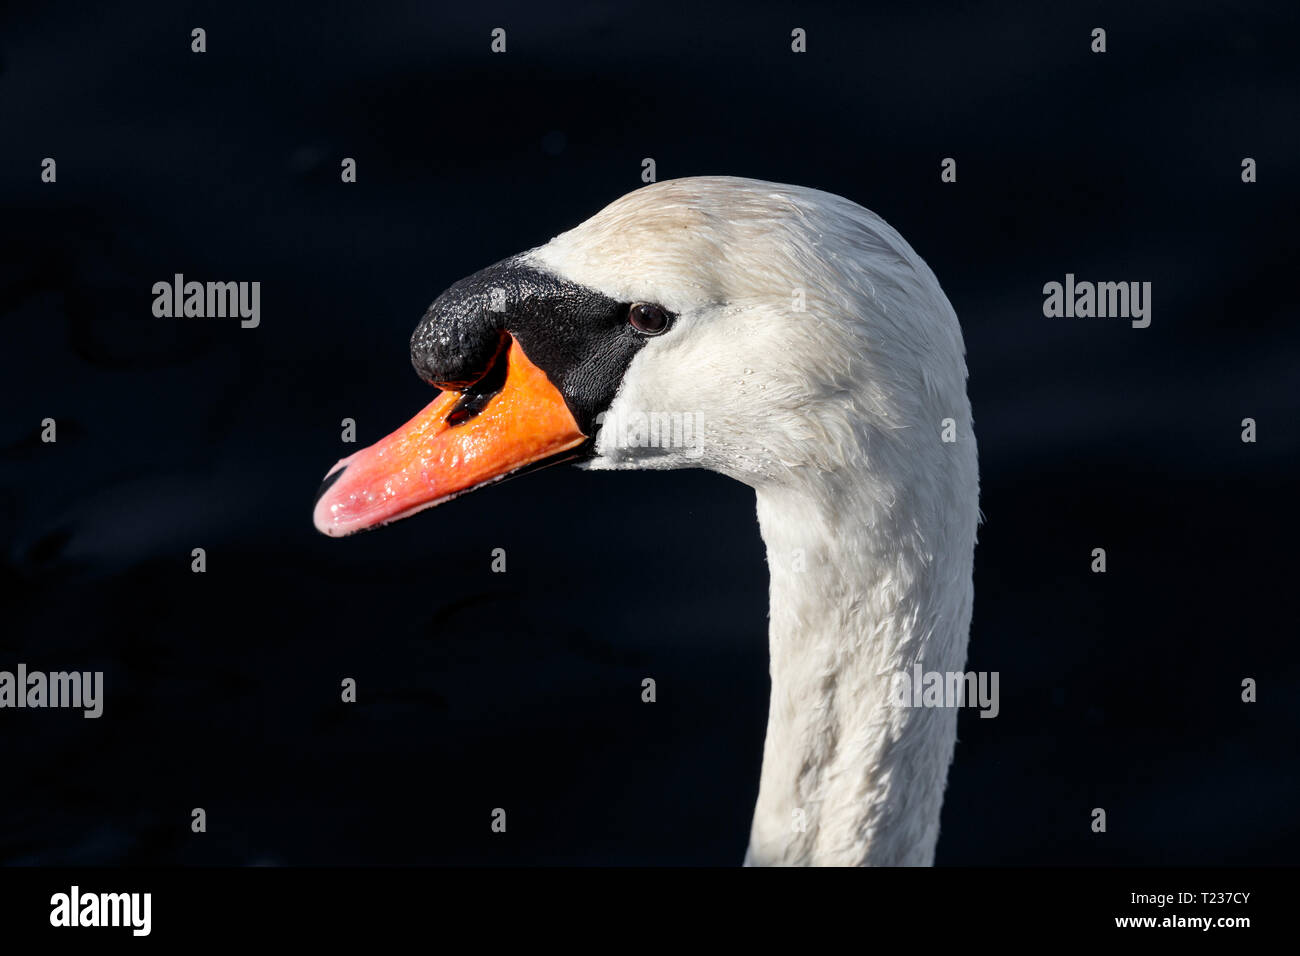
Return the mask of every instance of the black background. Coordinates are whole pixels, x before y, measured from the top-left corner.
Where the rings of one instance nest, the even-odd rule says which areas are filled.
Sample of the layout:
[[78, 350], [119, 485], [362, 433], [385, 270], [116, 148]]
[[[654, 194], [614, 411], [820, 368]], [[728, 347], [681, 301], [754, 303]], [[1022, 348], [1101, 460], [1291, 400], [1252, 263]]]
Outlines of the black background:
[[[578, 5], [563, 14], [534, 4], [249, 6], [158, 3], [28, 6], [0, 18], [0, 308], [4, 309], [1, 668], [105, 670], [107, 701], [97, 722], [68, 711], [0, 711], [0, 860], [11, 863], [739, 863], [746, 845], [766, 719], [766, 571], [750, 490], [711, 473], [595, 474], [553, 468], [383, 530], [338, 542], [312, 530], [311, 501], [324, 471], [342, 454], [340, 419], [355, 417], [362, 445], [382, 437], [431, 397], [408, 366], [407, 339], [425, 306], [453, 280], [567, 229], [640, 182], [641, 159], [654, 157], [660, 178], [724, 173], [813, 186], [848, 196], [886, 217], [934, 268], [964, 325], [981, 462], [983, 511], [969, 667], [1001, 672], [1001, 716], [963, 712], [937, 856], [938, 863], [1295, 863], [1300, 855], [1295, 577], [1297, 172], [1295, 22], [1290, 5], [1085, 5], [1071, 12], [945, 4], [917, 7]], [[178, 271], [193, 279], [262, 282], [262, 324], [153, 318], [151, 286]], [[1065, 276], [1153, 282], [1153, 323], [1043, 317], [1042, 284]], [[1091, 548], [1107, 548], [1109, 573], [1089, 573]], [[942, 157], [958, 158], [958, 183], [939, 182]], [[357, 158], [358, 183], [339, 182], [341, 157]], [[508, 834], [490, 833], [491, 808], [508, 809]], [[1107, 28], [1109, 53], [1089, 53], [1094, 26]], [[340, 704], [339, 682], [357, 679], [359, 703]], [[1240, 182], [1242, 157], [1259, 161], [1259, 183]], [[207, 548], [208, 573], [190, 573], [191, 548]], [[494, 26], [507, 29], [508, 53], [488, 52]], [[508, 550], [508, 574], [489, 573], [494, 547]], [[207, 809], [208, 833], [190, 833], [191, 808]], [[794, 26], [808, 30], [808, 53], [789, 52]], [[1245, 416], [1259, 421], [1258, 444], [1239, 441]], [[193, 27], [207, 29], [208, 53], [189, 52]], [[44, 156], [58, 160], [57, 184], [39, 181]], [[1259, 703], [1240, 702], [1246, 676], [1259, 680]], [[58, 443], [40, 443], [44, 417], [58, 420]], [[658, 681], [658, 703], [640, 702], [644, 676]], [[1109, 812], [1107, 834], [1088, 828], [1096, 806]]]

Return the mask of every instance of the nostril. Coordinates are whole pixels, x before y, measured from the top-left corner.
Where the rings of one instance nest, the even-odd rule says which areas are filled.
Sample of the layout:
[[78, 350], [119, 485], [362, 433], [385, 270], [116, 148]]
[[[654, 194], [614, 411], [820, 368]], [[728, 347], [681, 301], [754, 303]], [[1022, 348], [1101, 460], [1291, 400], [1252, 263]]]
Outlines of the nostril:
[[476, 381], [467, 387], [461, 387], [462, 397], [446, 418], [447, 423], [452, 426], [464, 424], [485, 409], [495, 395], [503, 389], [506, 383], [509, 364], [508, 360], [510, 337], [506, 335], [487, 371]]

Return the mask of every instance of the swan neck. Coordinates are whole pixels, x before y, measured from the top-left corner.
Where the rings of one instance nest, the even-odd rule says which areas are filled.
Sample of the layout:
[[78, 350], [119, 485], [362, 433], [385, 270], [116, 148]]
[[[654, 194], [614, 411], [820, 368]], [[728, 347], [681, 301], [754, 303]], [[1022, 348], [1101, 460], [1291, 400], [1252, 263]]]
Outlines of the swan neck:
[[927, 865], [933, 862], [944, 785], [956, 737], [956, 709], [897, 706], [895, 674], [910, 673], [918, 661], [928, 670], [960, 671], [964, 665], [971, 604], [969, 546], [934, 555], [922, 542], [939, 540], [940, 528], [928, 528], [903, 487], [865, 498], [849, 483], [843, 487], [765, 488], [758, 492], [758, 516], [770, 564], [770, 705], [762, 772], [746, 864]]

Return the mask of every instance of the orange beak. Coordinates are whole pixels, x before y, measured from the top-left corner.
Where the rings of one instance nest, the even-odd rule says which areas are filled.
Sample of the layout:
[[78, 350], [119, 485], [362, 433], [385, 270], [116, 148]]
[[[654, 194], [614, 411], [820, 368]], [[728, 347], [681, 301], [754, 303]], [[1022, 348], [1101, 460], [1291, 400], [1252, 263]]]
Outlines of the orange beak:
[[565, 454], [587, 441], [562, 396], [543, 371], [529, 360], [516, 340], [510, 338], [504, 386], [474, 415], [463, 406], [465, 396], [456, 391], [443, 392], [410, 422], [377, 443], [338, 462], [327, 475], [314, 510], [315, 528], [328, 535], [339, 536], [388, 523], [441, 503], [466, 492], [539, 465], [577, 456]]

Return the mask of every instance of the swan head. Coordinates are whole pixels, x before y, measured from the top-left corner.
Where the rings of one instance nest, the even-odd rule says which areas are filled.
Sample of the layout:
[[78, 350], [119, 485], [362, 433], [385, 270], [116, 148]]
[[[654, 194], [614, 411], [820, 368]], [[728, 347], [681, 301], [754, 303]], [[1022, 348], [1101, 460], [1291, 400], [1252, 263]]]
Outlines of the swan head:
[[328, 474], [313, 515], [318, 529], [334, 536], [387, 523], [497, 480], [563, 460], [598, 469], [707, 467], [758, 488], [795, 485], [838, 475], [851, 486], [865, 469], [902, 488], [919, 472], [950, 469], [938, 444], [943, 420], [968, 428], [964, 354], [956, 317], [929, 268], [884, 221], [848, 200], [816, 190], [729, 177], [702, 177], [658, 183], [630, 192], [570, 231], [455, 283], [432, 303], [411, 338], [411, 361], [422, 378], [444, 390], [423, 412], [388, 438], [336, 464]]

